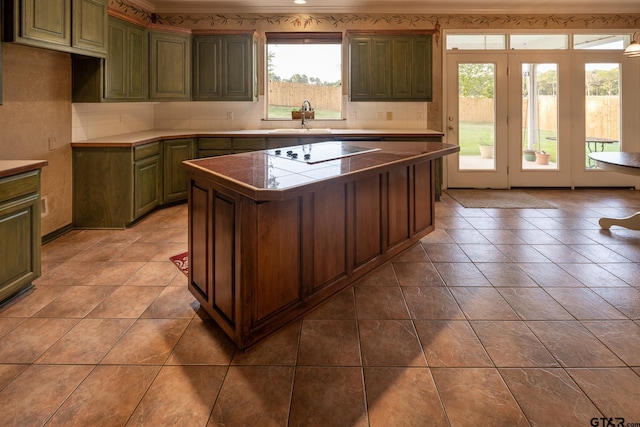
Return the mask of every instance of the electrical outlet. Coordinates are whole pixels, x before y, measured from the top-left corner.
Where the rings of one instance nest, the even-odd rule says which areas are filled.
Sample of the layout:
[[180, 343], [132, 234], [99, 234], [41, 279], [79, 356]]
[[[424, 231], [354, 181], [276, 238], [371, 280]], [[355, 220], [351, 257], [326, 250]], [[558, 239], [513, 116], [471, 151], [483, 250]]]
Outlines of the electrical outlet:
[[424, 120], [424, 113], [422, 111], [418, 111], [417, 114], [417, 120]]
[[49, 213], [48, 197], [47, 195], [43, 195], [41, 198], [41, 217], [44, 217], [48, 215]]
[[57, 149], [57, 141], [55, 137], [49, 137], [48, 142], [50, 151], [53, 151]]
[[232, 120], [234, 119], [234, 115], [233, 112], [227, 112], [227, 120]]
[[357, 111], [353, 111], [349, 112], [349, 119], [352, 120], [357, 120]]
[[386, 115], [386, 120], [393, 120], [393, 113], [391, 112], [387, 112]]

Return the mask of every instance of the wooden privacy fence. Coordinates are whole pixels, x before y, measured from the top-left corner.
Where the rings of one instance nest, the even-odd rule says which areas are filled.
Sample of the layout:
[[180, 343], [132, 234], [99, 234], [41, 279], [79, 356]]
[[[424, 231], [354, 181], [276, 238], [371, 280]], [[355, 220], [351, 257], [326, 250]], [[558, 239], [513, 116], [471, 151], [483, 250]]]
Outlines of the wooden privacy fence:
[[[586, 96], [585, 100], [586, 118], [586, 136], [594, 136], [618, 140], [620, 136], [620, 101], [618, 96]], [[492, 123], [494, 119], [494, 99], [480, 98], [460, 97], [459, 102], [460, 122]], [[539, 108], [538, 113], [539, 129], [553, 132], [557, 131], [557, 96], [539, 96], [538, 100]], [[522, 99], [522, 112], [527, 111], [528, 99]], [[523, 117], [523, 127], [527, 127], [527, 118], [526, 112]]]
[[293, 108], [300, 108], [304, 99], [309, 99], [313, 109], [320, 110], [341, 110], [341, 99], [342, 87], [338, 87], [299, 83], [281, 82], [269, 81], [269, 88], [268, 101], [269, 105], [289, 106]]

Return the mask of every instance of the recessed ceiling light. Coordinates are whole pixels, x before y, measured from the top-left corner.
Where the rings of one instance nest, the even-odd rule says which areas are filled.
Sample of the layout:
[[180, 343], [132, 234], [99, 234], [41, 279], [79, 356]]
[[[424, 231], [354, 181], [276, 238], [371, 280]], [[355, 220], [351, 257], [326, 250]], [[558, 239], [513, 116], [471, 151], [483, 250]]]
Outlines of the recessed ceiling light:
[[306, 0], [294, 0], [294, 3], [297, 4], [306, 4]]

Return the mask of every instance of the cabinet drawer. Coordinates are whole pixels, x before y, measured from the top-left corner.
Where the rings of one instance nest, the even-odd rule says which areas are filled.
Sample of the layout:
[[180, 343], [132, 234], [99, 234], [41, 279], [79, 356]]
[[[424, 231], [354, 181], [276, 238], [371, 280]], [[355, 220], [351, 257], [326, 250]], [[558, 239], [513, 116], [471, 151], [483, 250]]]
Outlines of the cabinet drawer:
[[134, 147], [134, 159], [135, 161], [149, 157], [160, 153], [160, 146], [159, 142], [154, 142], [156, 143], [152, 143]]
[[205, 150], [197, 150], [197, 158], [214, 157], [218, 156], [231, 154], [231, 150], [224, 150], [209, 149]]
[[266, 145], [268, 149], [285, 147], [299, 145], [299, 138], [295, 137], [268, 137]]
[[233, 148], [234, 150], [238, 149], [243, 150], [261, 150], [265, 149], [265, 138], [259, 137], [252, 138], [251, 136], [247, 138], [233, 138]]
[[197, 143], [197, 150], [223, 149], [231, 149], [231, 138], [202, 137], [204, 138], [198, 138]]
[[39, 171], [33, 171], [13, 176], [2, 179], [0, 179], [0, 202], [16, 198], [26, 194], [38, 192], [39, 186]]

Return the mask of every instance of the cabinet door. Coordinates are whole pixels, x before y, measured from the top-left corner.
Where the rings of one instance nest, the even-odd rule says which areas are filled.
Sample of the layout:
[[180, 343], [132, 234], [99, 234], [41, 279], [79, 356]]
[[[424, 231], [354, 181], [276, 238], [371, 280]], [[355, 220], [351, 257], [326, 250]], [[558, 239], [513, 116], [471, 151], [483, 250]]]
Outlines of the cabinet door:
[[193, 44], [193, 99], [200, 100], [221, 99], [222, 95], [221, 59], [222, 57], [222, 38], [217, 36], [194, 37]]
[[392, 72], [392, 59], [391, 54], [392, 50], [391, 41], [388, 37], [380, 38], [376, 37], [372, 39], [372, 53], [370, 69], [372, 86], [372, 98], [382, 100], [391, 98]]
[[393, 52], [393, 90], [392, 95], [394, 100], [431, 101], [432, 96], [431, 51], [431, 36], [415, 36], [413, 37], [398, 37], [394, 38]]
[[108, 17], [106, 0], [73, 0], [73, 19], [72, 42], [72, 47], [103, 53], [106, 53], [107, 27]]
[[350, 96], [352, 101], [432, 101], [432, 36], [422, 34], [421, 35], [401, 36], [396, 35], [384, 36], [355, 36], [350, 39]]
[[223, 38], [222, 62], [223, 72], [222, 95], [223, 99], [228, 100], [236, 100], [251, 101], [253, 97], [253, 41], [251, 37], [243, 36], [228, 36]]
[[236, 138], [232, 138], [233, 153], [238, 153], [262, 150], [266, 149], [266, 139], [262, 137], [240, 137]]
[[350, 80], [349, 82], [351, 99], [355, 101], [361, 99], [370, 97], [371, 91], [370, 61], [371, 55], [371, 38], [352, 38], [350, 42], [349, 49]]
[[393, 39], [393, 59], [392, 64], [393, 68], [392, 91], [392, 97], [395, 99], [410, 99], [412, 96], [412, 58], [413, 54], [412, 47], [412, 39], [409, 37], [397, 37]]
[[197, 139], [196, 154], [198, 158], [209, 157], [231, 154], [232, 150], [232, 139], [227, 137], [202, 137]]
[[25, 38], [57, 44], [67, 46], [71, 46], [71, 0], [20, 0], [21, 6], [21, 36]]
[[164, 203], [183, 200], [187, 200], [188, 180], [187, 174], [182, 164], [183, 161], [194, 158], [194, 143], [193, 139], [177, 139], [173, 140], [164, 141], [164, 158], [163, 201]]
[[421, 36], [413, 39], [412, 48], [412, 69], [411, 73], [412, 89], [412, 99], [417, 100], [432, 101], [432, 36]]
[[134, 218], [138, 218], [144, 214], [150, 211], [160, 204], [161, 198], [161, 162], [159, 154], [134, 162]]
[[156, 32], [150, 32], [150, 91], [149, 98], [155, 100], [189, 100], [190, 96], [191, 68], [190, 60], [191, 56], [190, 47], [190, 37], [181, 35]]
[[137, 26], [129, 25], [127, 28], [127, 84], [127, 98], [130, 100], [143, 101], [148, 98], [149, 76], [148, 68], [149, 60], [148, 44], [147, 33], [145, 29]]
[[38, 193], [0, 205], [0, 248], [0, 286], [0, 302], [12, 296], [40, 275], [40, 212], [39, 207], [40, 201]]
[[364, 100], [383, 100], [391, 98], [391, 39], [388, 37], [354, 37], [350, 43], [350, 87], [351, 99], [355, 101]]
[[109, 47], [105, 65], [105, 98], [122, 100], [127, 97], [127, 71], [128, 67], [127, 36], [127, 24], [120, 20], [110, 17], [108, 27], [108, 43]]

